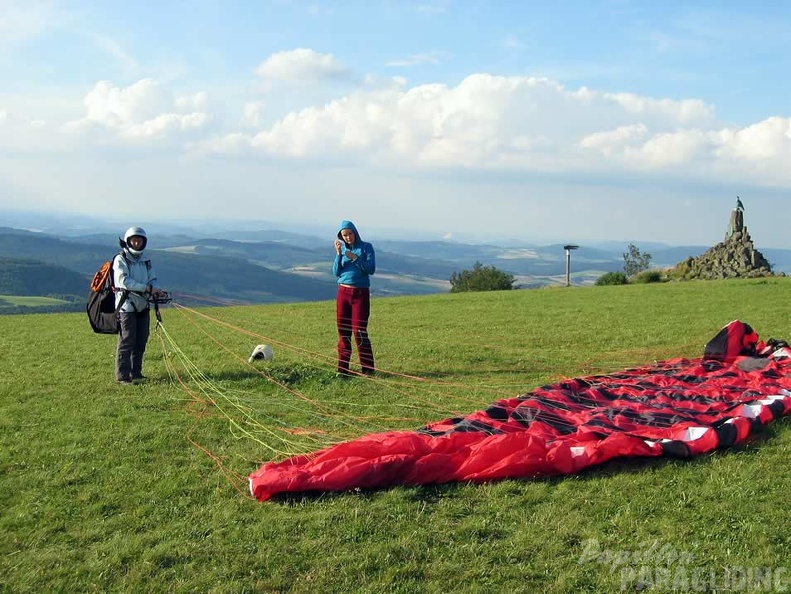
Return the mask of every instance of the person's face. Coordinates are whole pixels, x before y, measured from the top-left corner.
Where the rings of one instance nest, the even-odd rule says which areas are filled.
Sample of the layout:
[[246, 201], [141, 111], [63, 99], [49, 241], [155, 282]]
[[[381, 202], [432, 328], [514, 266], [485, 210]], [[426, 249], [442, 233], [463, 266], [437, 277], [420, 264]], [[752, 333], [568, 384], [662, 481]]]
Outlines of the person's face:
[[350, 245], [354, 244], [355, 240], [355, 233], [350, 229], [342, 229], [341, 232], [341, 237], [343, 241]]
[[134, 235], [129, 238], [127, 242], [132, 249], [138, 250], [142, 249], [144, 243], [144, 239], [142, 236]]

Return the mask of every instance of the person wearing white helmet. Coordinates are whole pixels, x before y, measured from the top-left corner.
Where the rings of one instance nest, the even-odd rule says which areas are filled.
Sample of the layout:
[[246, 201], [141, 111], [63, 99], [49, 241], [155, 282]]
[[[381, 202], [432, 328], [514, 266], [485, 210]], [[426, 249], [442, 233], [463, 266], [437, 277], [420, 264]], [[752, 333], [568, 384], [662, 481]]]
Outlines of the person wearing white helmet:
[[119, 255], [113, 259], [113, 278], [116, 289], [116, 308], [118, 312], [119, 330], [115, 370], [116, 380], [122, 384], [130, 384], [145, 379], [142, 373], [143, 357], [149, 336], [150, 320], [149, 296], [159, 296], [165, 294], [159, 287], [156, 274], [146, 253], [147, 235], [142, 227], [130, 227], [119, 242], [122, 249]]

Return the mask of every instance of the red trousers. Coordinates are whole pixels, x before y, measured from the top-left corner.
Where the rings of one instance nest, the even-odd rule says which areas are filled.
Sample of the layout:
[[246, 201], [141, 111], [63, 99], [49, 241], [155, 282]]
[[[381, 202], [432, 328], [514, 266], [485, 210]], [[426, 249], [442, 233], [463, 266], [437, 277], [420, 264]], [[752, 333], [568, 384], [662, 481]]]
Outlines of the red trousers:
[[349, 374], [349, 366], [352, 350], [351, 337], [354, 337], [363, 374], [372, 374], [375, 368], [372, 347], [368, 335], [367, 328], [370, 311], [370, 292], [368, 288], [358, 288], [339, 285], [337, 294], [336, 307], [336, 319], [339, 338], [338, 345], [338, 373]]

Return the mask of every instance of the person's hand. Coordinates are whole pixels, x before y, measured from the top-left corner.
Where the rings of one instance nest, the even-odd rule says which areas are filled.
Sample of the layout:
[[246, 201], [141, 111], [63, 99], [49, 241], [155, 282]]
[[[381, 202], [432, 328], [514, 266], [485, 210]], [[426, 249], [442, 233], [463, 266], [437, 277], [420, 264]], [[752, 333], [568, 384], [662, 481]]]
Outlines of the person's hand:
[[348, 259], [353, 262], [359, 257], [350, 250], [346, 250], [345, 254]]
[[343, 243], [338, 239], [336, 239], [334, 243], [336, 254], [339, 255], [341, 254], [341, 250]]

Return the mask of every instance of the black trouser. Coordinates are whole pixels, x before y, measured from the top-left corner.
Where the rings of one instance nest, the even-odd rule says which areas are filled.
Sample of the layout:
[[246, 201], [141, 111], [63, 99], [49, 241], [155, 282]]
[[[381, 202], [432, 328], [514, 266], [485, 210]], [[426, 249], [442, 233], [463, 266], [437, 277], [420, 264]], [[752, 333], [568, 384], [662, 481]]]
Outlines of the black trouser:
[[150, 316], [150, 309], [140, 312], [122, 312], [118, 314], [119, 320], [119, 334], [116, 357], [116, 380], [128, 380], [142, 377], [142, 369], [143, 357], [149, 336]]

